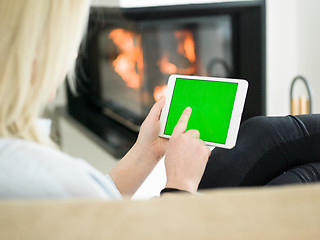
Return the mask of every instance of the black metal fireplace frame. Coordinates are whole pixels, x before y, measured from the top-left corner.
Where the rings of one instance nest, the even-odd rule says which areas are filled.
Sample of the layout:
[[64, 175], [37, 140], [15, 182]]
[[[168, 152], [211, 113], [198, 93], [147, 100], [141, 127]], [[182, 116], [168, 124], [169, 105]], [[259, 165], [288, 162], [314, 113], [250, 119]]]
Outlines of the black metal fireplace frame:
[[[265, 21], [266, 11], [265, 0], [253, 1], [249, 0], [223, 3], [198, 4], [188, 5], [166, 6], [142, 8], [102, 8], [98, 7], [92, 8], [89, 21], [89, 30], [85, 43], [77, 61], [77, 78], [76, 87], [79, 94], [76, 96], [71, 93], [70, 88], [68, 88], [68, 110], [71, 115], [106, 141], [111, 146], [108, 150], [117, 157], [121, 157], [130, 147], [134, 142], [138, 134], [115, 121], [102, 114], [97, 95], [92, 95], [98, 93], [100, 88], [97, 59], [97, 45], [91, 43], [95, 41], [95, 27], [99, 27], [96, 22], [111, 21], [126, 25], [132, 23], [132, 26], [136, 26], [143, 22], [152, 21], [156, 22], [165, 19], [174, 19], [188, 17], [219, 15], [229, 15], [232, 17], [233, 35], [233, 71], [231, 77], [247, 79], [249, 83], [249, 89], [246, 104], [243, 115], [243, 120], [259, 115], [265, 115], [266, 111], [266, 25]], [[110, 139], [110, 132], [114, 137]]]

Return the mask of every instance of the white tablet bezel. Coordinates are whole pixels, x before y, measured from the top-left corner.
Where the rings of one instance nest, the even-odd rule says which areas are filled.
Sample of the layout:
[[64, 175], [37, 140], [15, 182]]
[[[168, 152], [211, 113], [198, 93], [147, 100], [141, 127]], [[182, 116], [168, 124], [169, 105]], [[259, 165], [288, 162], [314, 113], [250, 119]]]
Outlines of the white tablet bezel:
[[171, 75], [169, 78], [167, 87], [165, 95], [165, 105], [161, 112], [160, 121], [160, 127], [159, 136], [161, 137], [170, 138], [171, 135], [164, 134], [167, 118], [175, 84], [177, 78], [189, 79], [196, 80], [202, 80], [220, 82], [224, 82], [237, 83], [238, 85], [233, 109], [231, 117], [230, 122], [229, 128], [225, 144], [210, 142], [205, 141], [206, 145], [211, 146], [225, 148], [230, 149], [235, 146], [240, 124], [241, 118], [243, 111], [245, 101], [248, 87], [248, 83], [246, 80], [240, 79], [221, 78], [213, 77], [192, 76], [186, 75]]

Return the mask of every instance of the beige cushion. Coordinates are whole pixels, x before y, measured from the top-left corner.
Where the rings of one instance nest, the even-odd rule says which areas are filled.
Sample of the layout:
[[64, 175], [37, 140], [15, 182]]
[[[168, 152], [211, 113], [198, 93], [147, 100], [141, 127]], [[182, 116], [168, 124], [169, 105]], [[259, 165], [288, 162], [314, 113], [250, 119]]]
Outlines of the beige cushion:
[[44, 239], [92, 239], [96, 240], [103, 239], [148, 239], [155, 240], [160, 239], [274, 239], [320, 239], [320, 184], [285, 187], [235, 189], [210, 191], [198, 195], [180, 194], [169, 194], [165, 197], [153, 199], [146, 201], [134, 201], [130, 200], [116, 201], [87, 200], [53, 201], [32, 201], [0, 202], [0, 239]]

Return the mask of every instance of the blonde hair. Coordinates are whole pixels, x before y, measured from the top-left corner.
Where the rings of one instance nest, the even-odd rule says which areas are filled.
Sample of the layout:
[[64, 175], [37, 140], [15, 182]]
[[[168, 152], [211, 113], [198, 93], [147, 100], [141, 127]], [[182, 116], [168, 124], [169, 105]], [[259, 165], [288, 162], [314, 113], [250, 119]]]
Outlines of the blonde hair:
[[60, 80], [64, 79], [67, 70], [71, 67], [76, 55], [88, 17], [89, 4], [89, 0], [0, 0], [0, 31], [1, 35], [0, 40], [0, 136], [5, 137], [14, 137], [51, 145], [50, 139], [38, 129], [36, 121], [40, 113], [51, 94], [58, 85]]

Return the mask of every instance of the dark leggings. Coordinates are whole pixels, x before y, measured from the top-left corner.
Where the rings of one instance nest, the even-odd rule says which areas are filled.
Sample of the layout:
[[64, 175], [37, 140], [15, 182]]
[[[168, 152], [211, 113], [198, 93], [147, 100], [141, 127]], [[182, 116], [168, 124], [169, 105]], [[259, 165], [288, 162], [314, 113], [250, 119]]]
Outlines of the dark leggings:
[[255, 117], [248, 120], [243, 123], [240, 128], [236, 147], [230, 150], [218, 148], [214, 149], [210, 157], [204, 174], [198, 189], [243, 186], [258, 186], [264, 185], [287, 170], [297, 166], [320, 161], [320, 114], [314, 114], [312, 115], [306, 115], [279, 117]]

